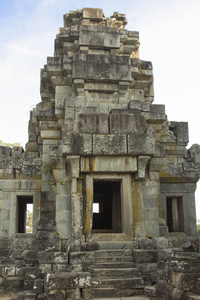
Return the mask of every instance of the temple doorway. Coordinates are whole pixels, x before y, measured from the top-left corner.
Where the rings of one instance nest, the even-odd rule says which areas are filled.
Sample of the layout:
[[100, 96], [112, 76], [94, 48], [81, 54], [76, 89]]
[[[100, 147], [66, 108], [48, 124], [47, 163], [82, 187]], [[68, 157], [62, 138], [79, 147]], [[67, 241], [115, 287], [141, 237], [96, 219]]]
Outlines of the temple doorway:
[[121, 181], [112, 181], [94, 180], [93, 185], [93, 220], [92, 233], [100, 233], [113, 232], [118, 233], [122, 232], [121, 201]]

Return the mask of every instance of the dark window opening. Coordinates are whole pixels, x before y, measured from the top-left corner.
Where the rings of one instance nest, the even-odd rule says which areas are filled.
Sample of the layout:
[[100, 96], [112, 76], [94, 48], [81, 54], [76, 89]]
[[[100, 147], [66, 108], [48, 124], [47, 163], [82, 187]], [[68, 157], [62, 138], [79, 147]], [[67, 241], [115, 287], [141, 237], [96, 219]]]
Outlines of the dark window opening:
[[94, 181], [94, 186], [93, 209], [93, 233], [95, 230], [103, 232], [109, 231], [107, 232], [122, 232], [121, 211], [121, 181]]
[[174, 135], [176, 138], [176, 127], [170, 126], [169, 127], [169, 133]]
[[32, 225], [33, 207], [33, 197], [31, 196], [19, 196], [17, 197], [18, 201], [18, 217], [17, 215], [18, 223], [18, 233], [32, 233], [33, 231]]
[[167, 225], [169, 229], [169, 232], [184, 232], [183, 212], [183, 204], [182, 197], [168, 197], [166, 198], [167, 212]]

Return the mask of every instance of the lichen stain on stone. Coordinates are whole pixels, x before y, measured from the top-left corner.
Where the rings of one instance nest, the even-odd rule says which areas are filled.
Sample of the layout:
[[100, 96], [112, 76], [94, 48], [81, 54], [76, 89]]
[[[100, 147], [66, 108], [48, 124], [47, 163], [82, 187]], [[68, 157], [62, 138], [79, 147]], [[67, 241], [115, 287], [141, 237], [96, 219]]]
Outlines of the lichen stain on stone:
[[136, 183], [135, 181], [133, 188], [133, 234], [134, 236], [136, 226], [137, 227], [141, 225], [139, 224], [142, 223], [141, 215], [139, 210], [142, 209], [142, 206], [140, 192], [140, 188], [139, 183]]
[[88, 186], [86, 189], [86, 200], [87, 198], [86, 202], [87, 200], [86, 207], [86, 234], [90, 234], [91, 232], [91, 220], [90, 222], [92, 212], [91, 209], [92, 194], [90, 189]]

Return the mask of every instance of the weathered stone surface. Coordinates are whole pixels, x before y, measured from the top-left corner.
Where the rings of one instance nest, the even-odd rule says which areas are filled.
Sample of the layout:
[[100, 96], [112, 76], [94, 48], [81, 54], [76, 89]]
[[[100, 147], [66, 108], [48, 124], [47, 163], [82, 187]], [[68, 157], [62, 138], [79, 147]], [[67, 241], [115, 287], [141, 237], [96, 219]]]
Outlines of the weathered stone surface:
[[85, 19], [89, 19], [100, 20], [104, 17], [102, 9], [90, 8], [83, 8], [83, 18]]
[[89, 242], [87, 243], [86, 243], [81, 246], [81, 250], [84, 251], [94, 251], [99, 250], [99, 244], [96, 242]]
[[133, 257], [135, 262], [138, 263], [152, 263], [157, 262], [157, 251], [153, 250], [148, 250], [141, 249], [137, 250], [133, 250]]
[[66, 133], [64, 130], [63, 132], [63, 144], [62, 149], [63, 153], [68, 154], [78, 154], [85, 155], [92, 154], [92, 135], [90, 134], [86, 134], [70, 133]]
[[48, 105], [48, 102], [39, 102], [41, 103], [37, 104], [36, 109], [37, 116], [39, 120], [53, 120], [55, 119], [55, 115], [54, 106]]
[[115, 114], [111, 114], [110, 117], [110, 133], [113, 134], [122, 133], [122, 134], [126, 133], [137, 134], [145, 134], [147, 130], [147, 128], [145, 120], [143, 116], [138, 115], [120, 114], [122, 115]]
[[154, 155], [155, 151], [155, 139], [153, 136], [146, 134], [140, 135], [142, 134], [128, 134], [128, 154], [131, 155], [137, 155], [135, 156], [142, 155]]
[[93, 26], [89, 25], [91, 26], [81, 26], [80, 30], [79, 45], [82, 46], [89, 46], [101, 48], [119, 48], [120, 46], [120, 39], [117, 28], [106, 27], [105, 29], [101, 27]]
[[125, 157], [120, 156], [120, 157], [101, 156], [97, 156], [95, 157], [81, 157], [81, 172], [105, 172], [114, 173], [118, 172], [129, 173], [129, 172], [134, 173], [137, 171], [137, 159], [134, 157], [125, 156]]
[[165, 110], [165, 106], [163, 105], [158, 105], [152, 104], [150, 107], [150, 113], [149, 122], [150, 120], [153, 124], [154, 122], [157, 123], [163, 123], [166, 119]]
[[52, 290], [63, 290], [72, 288], [76, 288], [78, 285], [78, 278], [76, 273], [71, 272], [69, 273], [63, 273], [52, 275], [49, 278], [49, 289]]
[[126, 135], [124, 134], [117, 134], [99, 135], [95, 135], [94, 133], [93, 138], [93, 154], [96, 155], [123, 155], [127, 154], [126, 141]]
[[70, 264], [81, 264], [84, 260], [84, 263], [92, 264], [94, 261], [94, 256], [93, 252], [71, 252], [69, 255], [69, 260]]
[[171, 129], [174, 134], [176, 138], [176, 142], [179, 143], [187, 144], [189, 142], [188, 133], [188, 123], [186, 122], [170, 122], [169, 124], [169, 128], [171, 128]]
[[108, 134], [108, 115], [104, 114], [80, 114], [79, 113], [77, 122], [75, 125], [75, 132], [79, 133], [88, 134]]
[[[131, 79], [131, 73], [130, 58], [121, 56], [117, 57], [105, 56], [101, 55], [83, 54], [77, 54], [74, 56], [72, 76], [74, 78], [82, 78], [86, 80], [99, 80], [130, 81]], [[93, 67], [95, 63], [95, 68]]]
[[51, 300], [64, 300], [65, 298], [65, 292], [60, 290], [58, 291], [56, 291], [51, 294], [48, 294], [48, 299]]
[[152, 239], [153, 243], [154, 241], [157, 247], [157, 249], [167, 249], [168, 247], [168, 242], [167, 238], [163, 237], [155, 237]]

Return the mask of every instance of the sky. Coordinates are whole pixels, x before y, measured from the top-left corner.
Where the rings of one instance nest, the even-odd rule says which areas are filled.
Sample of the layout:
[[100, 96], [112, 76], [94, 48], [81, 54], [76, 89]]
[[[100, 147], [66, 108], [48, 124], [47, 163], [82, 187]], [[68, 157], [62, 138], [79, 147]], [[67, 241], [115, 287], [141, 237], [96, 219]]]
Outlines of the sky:
[[[40, 69], [46, 64], [47, 56], [53, 56], [54, 48], [54, 39], [59, 31], [59, 27], [63, 27], [63, 15], [72, 10], [82, 9], [84, 7], [91, 7], [102, 8], [106, 17], [110, 17], [115, 11], [126, 14], [128, 21], [127, 29], [140, 32], [140, 59], [152, 61], [154, 73], [154, 87], [155, 97], [154, 104], [165, 104], [168, 121], [187, 121], [189, 125], [189, 134], [190, 140], [188, 148], [195, 143], [200, 143], [199, 125], [200, 101], [200, 61], [199, 57], [200, 49], [200, 0], [194, 0], [115, 0], [83, 1], [76, 0], [72, 1], [64, 0], [0, 0], [0, 89], [1, 93], [0, 120], [0, 140], [10, 143], [19, 142], [23, 145], [28, 141], [28, 123], [30, 111], [40, 101]], [[200, 220], [200, 184], [196, 194], [197, 206], [197, 216]]]

